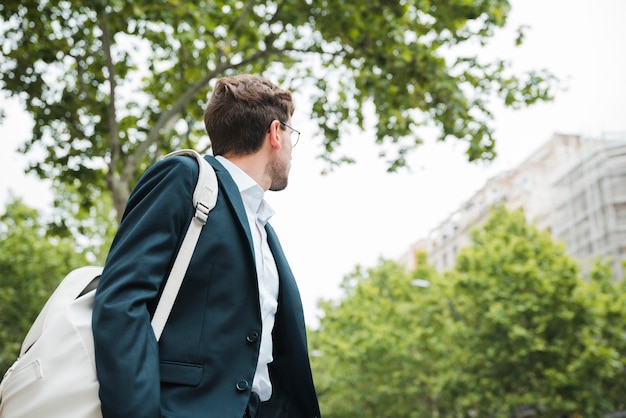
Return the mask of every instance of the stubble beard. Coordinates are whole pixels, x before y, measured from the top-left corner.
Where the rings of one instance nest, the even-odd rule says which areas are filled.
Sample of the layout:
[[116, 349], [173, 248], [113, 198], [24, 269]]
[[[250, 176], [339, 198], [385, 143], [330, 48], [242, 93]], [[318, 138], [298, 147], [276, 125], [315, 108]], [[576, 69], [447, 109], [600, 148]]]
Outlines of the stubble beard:
[[269, 175], [272, 181], [269, 190], [272, 191], [279, 191], [283, 190], [287, 187], [288, 183], [288, 176], [289, 170], [288, 163], [277, 159], [273, 161], [269, 168]]

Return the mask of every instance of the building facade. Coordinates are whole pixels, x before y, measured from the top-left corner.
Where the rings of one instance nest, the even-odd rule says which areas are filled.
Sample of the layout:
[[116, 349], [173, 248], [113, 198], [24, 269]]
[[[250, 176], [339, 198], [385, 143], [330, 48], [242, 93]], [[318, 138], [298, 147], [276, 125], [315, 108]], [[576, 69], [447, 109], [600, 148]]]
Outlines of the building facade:
[[588, 272], [591, 263], [597, 258], [611, 257], [615, 278], [623, 278], [621, 263], [626, 257], [626, 134], [595, 139], [574, 135], [555, 134], [550, 140], [533, 153], [515, 169], [504, 172], [492, 178], [458, 209], [431, 231], [428, 236], [415, 242], [398, 261], [410, 269], [415, 269], [415, 253], [423, 250], [428, 256], [429, 263], [439, 270], [444, 271], [453, 267], [459, 249], [470, 244], [470, 231], [485, 221], [493, 205], [503, 204], [512, 209], [522, 208], [529, 222], [534, 223], [539, 229], [550, 231], [554, 239], [565, 243], [567, 253], [580, 261], [583, 272]]

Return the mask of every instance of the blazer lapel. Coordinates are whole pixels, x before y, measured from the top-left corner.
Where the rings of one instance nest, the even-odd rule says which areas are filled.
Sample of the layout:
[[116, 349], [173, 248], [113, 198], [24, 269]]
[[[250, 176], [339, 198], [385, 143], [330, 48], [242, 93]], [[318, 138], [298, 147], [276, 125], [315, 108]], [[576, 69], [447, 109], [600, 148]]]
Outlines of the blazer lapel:
[[[290, 324], [287, 329], [298, 334], [300, 340], [306, 347], [306, 335], [299, 330], [305, 330], [305, 324], [302, 304], [300, 294], [292, 271], [287, 261], [277, 236], [269, 222], [265, 227], [267, 233], [268, 243], [276, 264], [279, 276], [279, 297], [278, 304], [277, 321], [288, 323]], [[280, 311], [283, 315], [278, 315]]]

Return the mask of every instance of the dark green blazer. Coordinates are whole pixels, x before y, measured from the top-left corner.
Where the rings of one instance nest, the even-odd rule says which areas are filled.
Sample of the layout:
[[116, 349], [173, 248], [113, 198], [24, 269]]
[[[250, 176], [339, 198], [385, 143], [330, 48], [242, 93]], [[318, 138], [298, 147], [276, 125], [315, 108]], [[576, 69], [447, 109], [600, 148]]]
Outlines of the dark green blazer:
[[[258, 289], [252, 239], [241, 196], [235, 183], [225, 168], [214, 157], [206, 156], [217, 173], [219, 185], [218, 200], [204, 227], [177, 299], [161, 338], [157, 343], [150, 324], [150, 317], [194, 212], [191, 202], [198, 174], [197, 162], [187, 157], [169, 157], [155, 164], [144, 174], [131, 194], [125, 213], [107, 259], [94, 301], [93, 324], [97, 371], [104, 417], [134, 418], [151, 417], [242, 418], [248, 402], [260, 346], [261, 324]], [[275, 259], [279, 275], [279, 298], [273, 337], [273, 362], [269, 364], [274, 396], [289, 400], [289, 417], [314, 418], [320, 415], [310, 367], [302, 306], [298, 288], [274, 230], [267, 224], [268, 243]]]

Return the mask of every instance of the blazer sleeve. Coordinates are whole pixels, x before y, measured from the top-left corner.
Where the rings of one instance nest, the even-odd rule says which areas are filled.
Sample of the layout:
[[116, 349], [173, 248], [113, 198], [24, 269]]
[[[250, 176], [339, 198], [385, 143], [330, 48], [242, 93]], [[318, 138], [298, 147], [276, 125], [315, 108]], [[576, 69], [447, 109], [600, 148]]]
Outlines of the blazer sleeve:
[[131, 194], [121, 224], [111, 247], [96, 293], [92, 318], [97, 375], [99, 380], [101, 405], [104, 418], [117, 417], [121, 418], [160, 417], [160, 386], [158, 345], [150, 323], [152, 311], [193, 214], [192, 196], [198, 176], [197, 162], [185, 157], [170, 157], [155, 164], [144, 174]]

